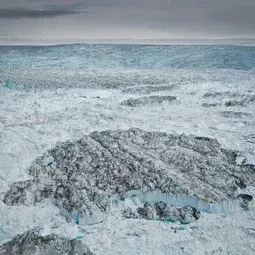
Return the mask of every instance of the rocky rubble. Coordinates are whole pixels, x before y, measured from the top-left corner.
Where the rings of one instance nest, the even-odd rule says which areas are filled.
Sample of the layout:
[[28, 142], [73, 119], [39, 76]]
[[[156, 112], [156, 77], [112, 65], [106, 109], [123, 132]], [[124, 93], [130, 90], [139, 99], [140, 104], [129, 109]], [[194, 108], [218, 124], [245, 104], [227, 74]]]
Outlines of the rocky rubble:
[[3, 255], [61, 255], [65, 254], [72, 255], [93, 255], [88, 248], [82, 241], [74, 239], [72, 240], [66, 239], [53, 234], [45, 236], [41, 236], [38, 231], [31, 230], [23, 234], [17, 236], [10, 241], [5, 243], [0, 246], [0, 254]]
[[127, 99], [129, 100], [122, 101], [121, 105], [129, 106], [130, 107], [138, 107], [144, 105], [159, 104], [165, 102], [172, 102], [176, 100], [177, 98], [174, 96], [146, 96], [148, 97], [133, 98]]
[[[226, 107], [243, 106], [241, 107], [248, 106], [254, 103], [255, 101], [255, 97], [254, 93], [251, 93], [251, 91], [244, 93], [240, 93], [239, 91], [235, 92], [226, 91], [224, 92], [208, 92], [203, 95], [204, 98], [209, 99], [217, 99], [221, 101], [224, 100], [224, 104]], [[202, 105], [206, 107], [209, 106], [207, 103], [205, 103]], [[216, 102], [212, 104], [217, 104], [221, 102]]]
[[124, 93], [141, 94], [150, 94], [155, 92], [170, 91], [174, 89], [178, 86], [177, 84], [174, 84], [170, 85], [156, 85], [158, 86], [153, 85], [139, 86], [128, 87], [122, 90], [121, 92]]
[[248, 210], [249, 205], [249, 201], [250, 203], [253, 199], [253, 196], [248, 194], [239, 194], [238, 196], [238, 200], [240, 205], [244, 210]]
[[28, 170], [33, 179], [27, 181], [23, 181], [12, 184], [4, 199], [6, 205], [33, 205], [46, 199], [50, 199], [65, 212], [70, 213], [78, 210], [81, 218], [98, 217], [107, 210], [110, 198], [114, 195], [120, 195], [131, 190], [157, 190], [170, 194], [188, 194], [207, 202], [217, 202], [228, 199], [235, 199], [238, 190], [243, 189], [255, 181], [255, 167], [251, 165], [236, 165], [236, 152], [221, 148], [217, 140], [209, 138], [183, 135], [174, 135], [157, 132], [148, 132], [134, 128], [126, 130], [94, 132], [80, 140], [76, 141], [60, 143], [40, 157], [35, 160]]
[[255, 95], [248, 95], [244, 97], [243, 97], [240, 99], [234, 100], [230, 100], [225, 102], [225, 106], [229, 107], [236, 106], [247, 106], [255, 102]]
[[246, 112], [234, 111], [221, 111], [220, 113], [223, 117], [228, 118], [234, 118], [238, 119], [245, 118], [251, 118], [253, 117], [252, 114]]
[[205, 93], [203, 97], [208, 98], [219, 98], [223, 99], [227, 97], [234, 98], [247, 96], [246, 95], [245, 93], [241, 93], [238, 91], [234, 92], [228, 91], [212, 91], [214, 92], [209, 92]]
[[131, 207], [127, 209], [123, 212], [123, 216], [129, 218], [137, 218], [135, 219], [144, 218], [150, 220], [170, 221], [172, 222], [179, 221], [182, 223], [188, 223], [193, 222], [199, 219], [200, 215], [200, 213], [196, 208], [189, 206], [185, 206], [181, 208], [176, 208], [176, 207], [163, 202], [160, 202], [152, 204], [150, 203], [145, 203], [143, 207], [139, 207], [136, 211], [132, 211]]

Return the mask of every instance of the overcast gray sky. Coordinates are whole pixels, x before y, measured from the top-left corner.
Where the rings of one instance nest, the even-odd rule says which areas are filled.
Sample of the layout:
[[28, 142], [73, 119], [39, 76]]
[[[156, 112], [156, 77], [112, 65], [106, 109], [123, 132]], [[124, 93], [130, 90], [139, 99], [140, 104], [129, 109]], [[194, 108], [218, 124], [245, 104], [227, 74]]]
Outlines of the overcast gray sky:
[[0, 0], [0, 39], [9, 38], [42, 39], [101, 39], [132, 38], [144, 39], [151, 38], [222, 38], [237, 37], [248, 38], [255, 37], [255, 0], [86, 0]]

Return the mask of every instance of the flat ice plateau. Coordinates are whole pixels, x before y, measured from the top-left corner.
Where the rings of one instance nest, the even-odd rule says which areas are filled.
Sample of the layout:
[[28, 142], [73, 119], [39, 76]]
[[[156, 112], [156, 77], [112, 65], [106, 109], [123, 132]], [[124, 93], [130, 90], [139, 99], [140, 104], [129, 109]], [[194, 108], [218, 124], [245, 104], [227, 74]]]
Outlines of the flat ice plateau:
[[[21, 233], [23, 240], [30, 240], [47, 254], [48, 245], [55, 242], [64, 249], [55, 254], [67, 253], [70, 240], [79, 239], [72, 254], [166, 254], [255, 254], [255, 171], [255, 56], [255, 47], [212, 46], [125, 46], [75, 45], [69, 46], [35, 47], [0, 47], [0, 161], [0, 244], [8, 242]], [[140, 201], [135, 202], [129, 197], [121, 199], [117, 196], [133, 190], [158, 190], [174, 196], [170, 198], [165, 196], [165, 200], [179, 208], [187, 204], [194, 207], [193, 196], [199, 199], [200, 216], [184, 225], [180, 220], [168, 221], [143, 217], [123, 217], [123, 211], [129, 208], [135, 210], [146, 202], [155, 203], [157, 195], [152, 199], [151, 195], [140, 195]], [[207, 203], [215, 204], [223, 201], [228, 204], [217, 210], [206, 210]], [[191, 197], [175, 199], [174, 195], [186, 193]], [[241, 194], [247, 195], [248, 200], [236, 199]], [[159, 196], [159, 203], [165, 195]], [[9, 249], [13, 243], [7, 243]], [[0, 249], [3, 254], [6, 247]], [[243, 205], [235, 207], [235, 203]]]

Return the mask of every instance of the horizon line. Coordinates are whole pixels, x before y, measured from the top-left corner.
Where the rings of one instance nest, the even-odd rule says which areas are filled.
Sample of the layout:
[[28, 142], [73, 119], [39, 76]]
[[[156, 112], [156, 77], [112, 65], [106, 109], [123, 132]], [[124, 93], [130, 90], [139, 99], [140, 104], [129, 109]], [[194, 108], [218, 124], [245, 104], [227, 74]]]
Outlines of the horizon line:
[[85, 44], [122, 44], [153, 45], [230, 45], [251, 46], [255, 46], [255, 38], [250, 37], [244, 38], [234, 37], [232, 38], [155, 38], [140, 39], [136, 38], [123, 38], [113, 39], [109, 38], [95, 39], [91, 38], [83, 39], [49, 39], [51, 38], [43, 39], [17, 38], [0, 38], [0, 46], [51, 46], [62, 45]]

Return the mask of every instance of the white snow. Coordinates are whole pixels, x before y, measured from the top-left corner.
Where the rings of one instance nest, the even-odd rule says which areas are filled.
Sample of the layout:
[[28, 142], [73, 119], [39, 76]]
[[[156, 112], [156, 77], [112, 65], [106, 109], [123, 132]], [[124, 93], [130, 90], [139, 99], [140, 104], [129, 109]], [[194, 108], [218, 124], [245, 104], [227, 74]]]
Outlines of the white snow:
[[[60, 89], [48, 91], [33, 92], [23, 92], [0, 87], [0, 196], [2, 201], [4, 194], [8, 189], [8, 185], [16, 181], [26, 180], [30, 178], [26, 170], [35, 158], [54, 146], [58, 142], [81, 138], [93, 131], [99, 131], [107, 129], [127, 129], [135, 126], [148, 131], [163, 131], [169, 133], [184, 133], [217, 138], [223, 147], [242, 151], [240, 157], [246, 157], [248, 163], [255, 163], [255, 103], [251, 104], [246, 107], [235, 106], [226, 108], [223, 104], [215, 107], [202, 107], [202, 102], [225, 102], [221, 99], [204, 99], [203, 95], [207, 92], [222, 91], [254, 91], [255, 77], [253, 73], [239, 71], [239, 79], [235, 84], [232, 80], [228, 83], [220, 78], [232, 75], [232, 71], [226, 70], [219, 74], [219, 81], [212, 82], [208, 77], [212, 74], [204, 73], [204, 81], [193, 80], [188, 84], [182, 84], [172, 91], [165, 91], [152, 94], [177, 96], [178, 102], [173, 102], [135, 108], [119, 105], [122, 101], [132, 97], [136, 98], [140, 95], [125, 94], [117, 90], [87, 89]], [[222, 214], [202, 213], [202, 217], [197, 222], [184, 226], [185, 230], [174, 231], [176, 227], [181, 227], [175, 223], [167, 223], [155, 221], [123, 219], [113, 208], [104, 222], [100, 224], [91, 226], [83, 226], [86, 230], [83, 240], [88, 244], [90, 249], [96, 254], [112, 255], [117, 254], [226, 254], [255, 254], [255, 210], [230, 214]], [[74, 223], [67, 223], [56, 207], [50, 204], [43, 204], [33, 207], [18, 206], [9, 207], [0, 202], [0, 243], [35, 226], [44, 226], [44, 233], [59, 233], [63, 235], [73, 237], [77, 236], [77, 230]], [[250, 117], [237, 119], [224, 117], [219, 112], [228, 110], [247, 112]], [[176, 71], [176, 75], [182, 75], [187, 78], [191, 73]], [[140, 237], [127, 235], [137, 233]], [[250, 187], [250, 193], [254, 192], [254, 188]], [[192, 225], [197, 228], [191, 229]]]
[[242, 254], [253, 254], [255, 250], [254, 235], [255, 220], [252, 220], [255, 212], [228, 214], [213, 214], [203, 213], [198, 221], [187, 225], [182, 225], [179, 223], [167, 223], [158, 221], [150, 220], [123, 219], [118, 213], [120, 211], [113, 209], [104, 222], [100, 224], [91, 226], [83, 226], [86, 230], [83, 239], [89, 246], [92, 252], [99, 255], [108, 254], [177, 254]]

